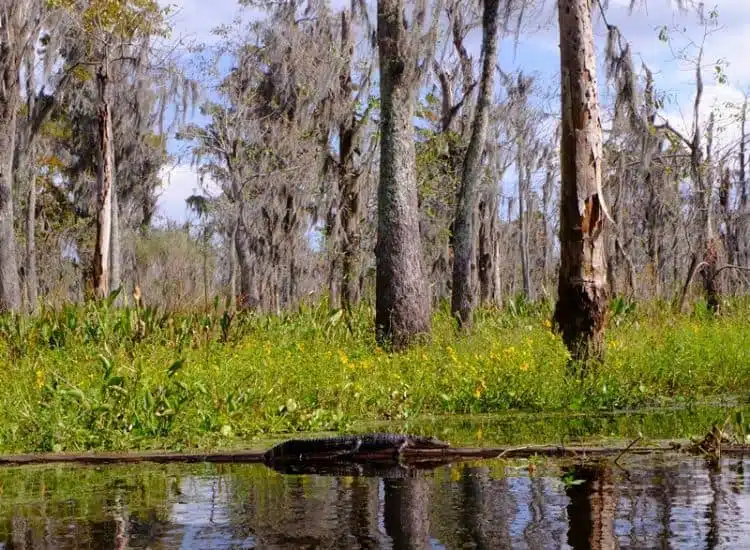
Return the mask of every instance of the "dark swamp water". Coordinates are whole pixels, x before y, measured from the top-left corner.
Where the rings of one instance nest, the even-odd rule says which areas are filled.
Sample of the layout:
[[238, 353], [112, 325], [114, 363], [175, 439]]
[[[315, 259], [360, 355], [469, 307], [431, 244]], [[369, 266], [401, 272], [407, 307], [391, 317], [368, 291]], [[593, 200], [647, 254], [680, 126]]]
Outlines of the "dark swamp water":
[[[451, 465], [428, 471], [408, 471], [397, 468], [378, 472], [335, 471], [331, 474], [287, 475], [256, 464], [61, 466], [0, 468], [0, 549], [147, 548], [158, 549], [217, 548], [336, 548], [451, 549], [660, 548], [693, 549], [713, 548], [750, 549], [750, 458], [724, 457], [717, 466], [698, 456], [674, 455], [624, 456], [618, 461], [585, 462], [544, 459], [525, 461], [488, 460]], [[726, 417], [727, 410], [706, 409], [595, 417], [530, 416], [515, 425], [507, 418], [432, 420], [415, 429], [444, 435], [463, 444], [514, 444], [541, 440], [570, 442], [640, 434], [647, 438], [686, 437], [703, 433], [710, 424]], [[732, 411], [736, 434], [747, 438], [746, 409]]]
[[280, 474], [259, 465], [84, 467], [9, 468], [0, 471], [0, 548], [154, 548], [498, 548], [750, 548], [750, 479], [750, 461], [724, 458], [716, 470], [699, 457], [661, 457], [621, 461], [622, 468], [608, 463], [582, 465], [541, 462], [529, 471], [528, 463], [483, 462], [444, 467], [401, 477], [295, 476]]

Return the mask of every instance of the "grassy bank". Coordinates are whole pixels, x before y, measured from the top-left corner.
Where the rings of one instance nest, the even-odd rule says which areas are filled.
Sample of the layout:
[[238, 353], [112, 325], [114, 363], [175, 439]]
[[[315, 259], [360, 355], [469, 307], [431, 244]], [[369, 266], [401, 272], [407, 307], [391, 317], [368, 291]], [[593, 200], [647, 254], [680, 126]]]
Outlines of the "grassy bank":
[[549, 307], [518, 304], [503, 311], [479, 313], [473, 333], [459, 338], [444, 311], [435, 315], [432, 340], [401, 355], [390, 355], [373, 344], [371, 312], [363, 308], [349, 323], [340, 313], [331, 314], [324, 305], [284, 317], [241, 316], [232, 319], [220, 313], [166, 314], [152, 310], [114, 309], [102, 304], [43, 312], [33, 318], [0, 319], [0, 356], [6, 366], [0, 373], [0, 452], [234, 445], [271, 434], [308, 430], [344, 430], [355, 422], [384, 420], [408, 421], [428, 415], [494, 413], [512, 409], [577, 411], [630, 408], [695, 401], [721, 395], [743, 395], [750, 391], [750, 301], [729, 303], [717, 320], [705, 315], [699, 306], [693, 313], [677, 316], [656, 305], [631, 308], [618, 304], [608, 333], [606, 363], [583, 383], [565, 376], [567, 354], [558, 337], [550, 331]]

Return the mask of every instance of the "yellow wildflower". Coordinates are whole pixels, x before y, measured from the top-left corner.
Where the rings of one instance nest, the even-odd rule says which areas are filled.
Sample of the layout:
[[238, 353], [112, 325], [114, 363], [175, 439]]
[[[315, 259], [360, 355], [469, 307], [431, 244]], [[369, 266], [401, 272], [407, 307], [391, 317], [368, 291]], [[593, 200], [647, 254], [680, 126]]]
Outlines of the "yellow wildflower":
[[39, 388], [43, 387], [44, 383], [44, 375], [42, 371], [37, 369], [36, 374], [36, 381], [37, 385]]
[[552, 324], [550, 320], [545, 318], [544, 325], [547, 329], [551, 329], [552, 328]]
[[297, 346], [300, 352], [304, 352], [304, 345], [302, 343], [298, 343]]
[[504, 353], [509, 354], [509, 355], [514, 353], [515, 352], [515, 348], [513, 346], [503, 349]]
[[338, 353], [339, 354], [339, 358], [342, 364], [345, 365], [349, 364], [349, 360], [347, 356], [343, 350], [339, 350]]
[[524, 363], [519, 366], [520, 370], [524, 371], [528, 370], [529, 366], [528, 363]]

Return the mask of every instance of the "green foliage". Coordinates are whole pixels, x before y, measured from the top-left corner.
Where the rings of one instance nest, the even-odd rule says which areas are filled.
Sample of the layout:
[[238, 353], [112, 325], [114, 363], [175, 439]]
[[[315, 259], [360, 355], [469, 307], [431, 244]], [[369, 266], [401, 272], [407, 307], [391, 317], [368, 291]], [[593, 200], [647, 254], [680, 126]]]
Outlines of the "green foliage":
[[372, 310], [366, 306], [349, 314], [330, 310], [325, 303], [301, 306], [298, 312], [274, 317], [224, 311], [217, 300], [208, 312], [165, 313], [154, 308], [113, 307], [112, 301], [40, 311], [36, 317], [10, 316], [0, 317], [0, 356], [7, 367], [0, 372], [0, 448], [3, 452], [246, 445], [251, 438], [298, 431], [343, 430], [356, 423], [384, 421], [411, 424], [431, 415], [475, 415], [519, 409], [529, 411], [576, 411], [609, 410], [698, 402], [719, 395], [743, 395], [750, 389], [750, 348], [746, 345], [750, 302], [728, 302], [720, 318], [704, 317], [699, 307], [690, 315], [674, 316], [667, 308], [615, 300], [606, 360], [596, 374], [582, 381], [566, 377], [567, 353], [558, 336], [551, 332], [551, 304], [530, 304], [518, 298], [503, 310], [479, 311], [472, 335], [459, 337], [448, 312], [436, 313], [432, 340], [401, 354], [388, 354], [375, 345], [372, 338]]

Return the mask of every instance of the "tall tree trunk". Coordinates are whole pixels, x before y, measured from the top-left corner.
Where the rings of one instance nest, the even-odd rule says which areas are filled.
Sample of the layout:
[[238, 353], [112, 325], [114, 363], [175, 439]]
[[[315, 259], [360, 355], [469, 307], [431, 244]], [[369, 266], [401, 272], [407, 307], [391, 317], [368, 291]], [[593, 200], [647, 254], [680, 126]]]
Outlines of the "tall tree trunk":
[[528, 299], [531, 298], [531, 284], [529, 260], [527, 214], [526, 199], [529, 180], [528, 167], [526, 163], [526, 158], [524, 149], [525, 145], [522, 138], [518, 145], [519, 150], [517, 158], [518, 180], [518, 221], [519, 247], [521, 263], [523, 296]]
[[[290, 307], [297, 302], [298, 294], [298, 285], [297, 281], [298, 271], [297, 264], [295, 260], [297, 243], [296, 239], [297, 219], [296, 205], [293, 195], [287, 193], [285, 203], [285, 213], [282, 226], [284, 233], [284, 240], [286, 244], [283, 248], [283, 258], [288, 269], [288, 276], [285, 281], [285, 288], [281, 289], [284, 303], [282, 307]], [[281, 256], [278, 266], [281, 267]]]
[[660, 299], [662, 294], [661, 281], [661, 273], [660, 266], [662, 261], [659, 252], [659, 246], [662, 241], [663, 233], [659, 230], [663, 225], [663, 221], [659, 215], [659, 200], [657, 196], [657, 191], [653, 176], [650, 172], [645, 175], [646, 188], [648, 189], [648, 201], [645, 214], [647, 231], [647, 252], [652, 269], [653, 281], [653, 291], [655, 299]]
[[[112, 182], [111, 227], [110, 258], [110, 283], [109, 287], [113, 291], [119, 290], [122, 284], [121, 275], [121, 234], [120, 229], [119, 206], [116, 187], [116, 178], [113, 178]], [[121, 297], [118, 297], [118, 302], [121, 302]]]
[[114, 161], [112, 147], [112, 120], [109, 101], [109, 85], [108, 62], [105, 60], [98, 70], [96, 75], [98, 92], [98, 168], [97, 181], [98, 201], [97, 234], [94, 257], [94, 290], [98, 298], [105, 298], [109, 292], [109, 284], [110, 252], [112, 221], [112, 190]]
[[[701, 201], [700, 207], [703, 214], [703, 264], [701, 273], [707, 305], [710, 311], [717, 312], [720, 304], [720, 291], [717, 278], [719, 254], [719, 246], [714, 234], [713, 207], [713, 189], [714, 185], [713, 150], [714, 127], [715, 121], [714, 113], [711, 113], [707, 130], [706, 143], [706, 160], [705, 165], [696, 166], [697, 175], [696, 179], [699, 183], [699, 194]], [[699, 141], [693, 143], [698, 148]], [[699, 80], [701, 71], [697, 71]], [[696, 117], [696, 127], [699, 124]], [[698, 84], [702, 88], [702, 81]], [[694, 114], [697, 118], [698, 111]]]
[[479, 209], [480, 223], [478, 240], [480, 303], [482, 305], [492, 304], [493, 299], [493, 282], [494, 256], [494, 229], [493, 218], [497, 217], [496, 207], [493, 212], [490, 193], [484, 193], [479, 203]]
[[601, 358], [603, 354], [603, 338], [606, 316], [607, 298], [604, 226], [604, 202], [601, 196], [602, 160], [602, 141], [591, 11], [591, 0], [558, 0], [561, 60], [562, 131], [561, 136], [561, 197], [560, 232], [561, 252], [557, 302], [553, 318], [574, 361], [584, 361]]
[[737, 242], [739, 261], [740, 265], [747, 267], [750, 262], [750, 235], [748, 235], [748, 225], [750, 214], [748, 207], [748, 190], [746, 172], [746, 165], [747, 161], [746, 152], [746, 128], [747, 120], [748, 98], [745, 97], [742, 110], [741, 121], [741, 132], [739, 156], [739, 181], [740, 207], [737, 226]]
[[476, 191], [482, 178], [482, 157], [485, 145], [489, 120], [489, 109], [492, 93], [497, 53], [498, 9], [499, 0], [485, 0], [483, 12], [483, 65], [471, 136], [464, 163], [462, 179], [457, 200], [453, 237], [454, 253], [452, 295], [451, 310], [463, 327], [470, 327], [473, 304], [472, 275], [472, 260], [474, 253], [473, 213], [476, 200]]
[[237, 289], [237, 248], [236, 243], [237, 227], [238, 225], [236, 221], [232, 227], [229, 237], [228, 251], [229, 255], [229, 308], [233, 311], [236, 305]]
[[334, 199], [334, 203], [330, 206], [326, 221], [326, 233], [328, 244], [329, 263], [328, 268], [328, 293], [329, 307], [337, 310], [340, 306], [340, 299], [341, 295], [340, 290], [341, 283], [340, 276], [340, 249], [342, 236], [339, 219], [339, 209], [336, 203], [339, 193], [338, 186], [332, 184]]
[[[543, 271], [542, 276], [544, 296], [548, 296], [549, 289], [550, 267], [550, 242], [551, 238], [549, 226], [548, 215], [551, 199], [553, 180], [554, 182], [554, 169], [551, 160], [547, 159], [546, 167], [545, 181], [542, 187], [542, 214], [541, 219], [543, 235], [542, 241]], [[553, 156], [550, 152], [549, 157]]]
[[30, 312], [36, 311], [38, 304], [38, 282], [36, 258], [36, 243], [35, 239], [36, 219], [36, 175], [32, 174], [30, 178], [27, 206], [26, 225], [26, 244], [25, 279], [27, 291], [28, 304], [28, 308]]
[[19, 311], [22, 304], [16, 252], [16, 243], [14, 229], [12, 187], [12, 169], [15, 144], [17, 99], [10, 98], [0, 106], [0, 311]]
[[37, 31], [42, 13], [28, 0], [6, 0], [0, 8], [0, 98], [0, 311], [20, 311], [22, 304], [14, 226], [13, 195], [13, 170], [18, 112], [20, 99], [20, 69], [30, 44], [36, 43], [30, 37]]
[[381, 137], [380, 179], [378, 193], [378, 216], [376, 257], [377, 263], [376, 286], [376, 335], [379, 342], [391, 342], [395, 349], [405, 348], [419, 334], [428, 333], [430, 329], [430, 301], [423, 272], [423, 252], [420, 238], [413, 117], [416, 90], [418, 85], [418, 73], [415, 49], [415, 30], [407, 31], [403, 20], [404, 0], [378, 0], [378, 44], [380, 63]]
[[[360, 201], [360, 174], [355, 170], [354, 161], [355, 140], [359, 124], [353, 112], [346, 122], [339, 127], [340, 143], [340, 189], [342, 202], [340, 211], [343, 236], [341, 297], [343, 306], [349, 310], [360, 302], [360, 293], [361, 253], [360, 220], [361, 216]], [[352, 94], [351, 62], [353, 55], [353, 41], [351, 35], [351, 22], [348, 11], [341, 13], [341, 33], [342, 49], [345, 53], [347, 61], [341, 73], [341, 96], [348, 102]]]

